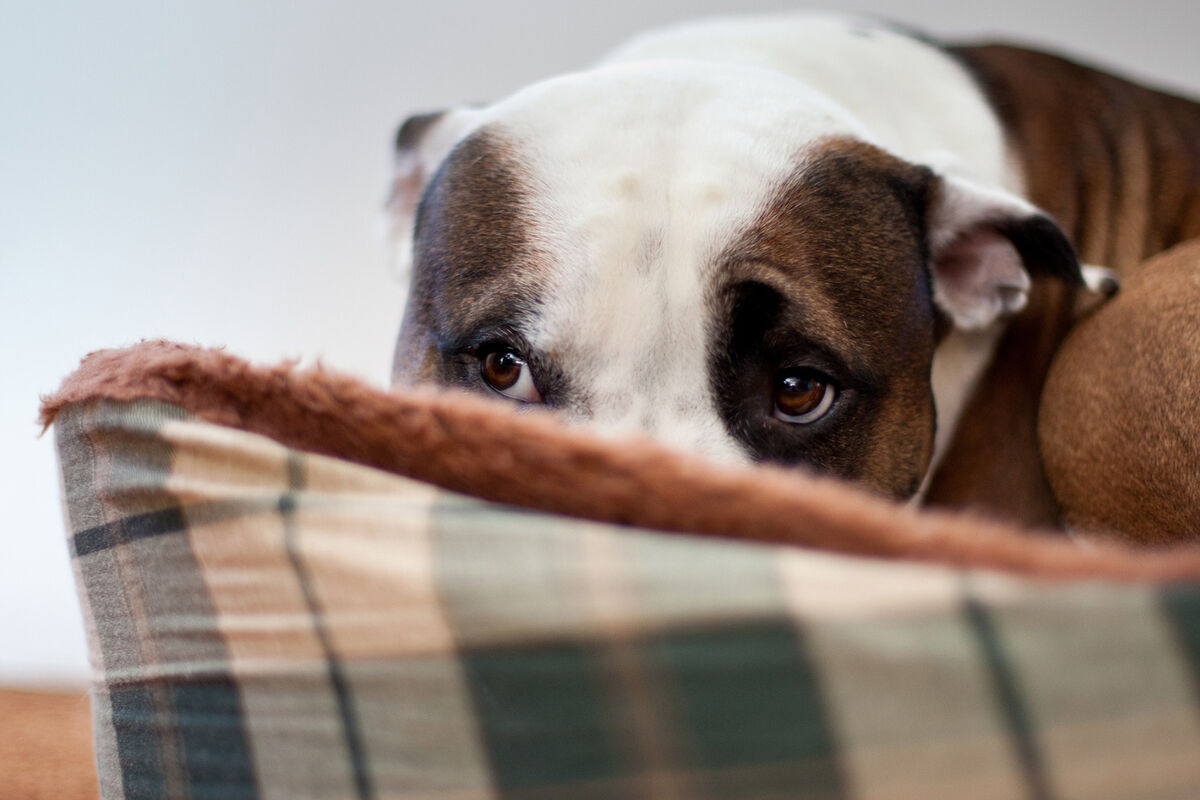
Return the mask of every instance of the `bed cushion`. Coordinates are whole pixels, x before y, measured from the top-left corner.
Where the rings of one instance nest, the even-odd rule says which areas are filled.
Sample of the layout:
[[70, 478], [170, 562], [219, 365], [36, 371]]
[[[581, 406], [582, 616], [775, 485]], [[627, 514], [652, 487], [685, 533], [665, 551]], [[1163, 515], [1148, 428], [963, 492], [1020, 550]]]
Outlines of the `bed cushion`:
[[495, 404], [452, 395], [382, 392], [330, 372], [254, 367], [222, 352], [151, 343], [92, 355], [43, 408], [56, 429], [73, 557], [93, 665], [92, 707], [103, 797], [460, 798], [1192, 797], [1200, 781], [1200, 553], [1193, 549], [1140, 552], [1105, 544], [1082, 548], [1054, 534], [1023, 531], [976, 517], [913, 511], [838, 483], [770, 468], [717, 468], [642, 441], [607, 441]]

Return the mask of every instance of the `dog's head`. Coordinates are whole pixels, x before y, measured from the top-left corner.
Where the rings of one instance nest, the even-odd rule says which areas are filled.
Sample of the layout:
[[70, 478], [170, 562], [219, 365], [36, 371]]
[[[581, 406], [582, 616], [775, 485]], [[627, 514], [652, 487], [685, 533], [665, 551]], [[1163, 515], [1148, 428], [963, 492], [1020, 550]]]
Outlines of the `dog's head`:
[[396, 381], [438, 383], [548, 406], [609, 429], [635, 430], [714, 457], [806, 465], [902, 498], [916, 491], [929, 464], [936, 422], [930, 367], [938, 340], [953, 329], [981, 329], [1023, 305], [1032, 273], [1078, 275], [1072, 248], [1052, 222], [1019, 198], [899, 158], [874, 145], [849, 115], [823, 97], [768, 71], [664, 62], [613, 66], [543, 82], [494, 107], [413, 118], [401, 128], [392, 207], [402, 227], [411, 234], [412, 286], [395, 360]]

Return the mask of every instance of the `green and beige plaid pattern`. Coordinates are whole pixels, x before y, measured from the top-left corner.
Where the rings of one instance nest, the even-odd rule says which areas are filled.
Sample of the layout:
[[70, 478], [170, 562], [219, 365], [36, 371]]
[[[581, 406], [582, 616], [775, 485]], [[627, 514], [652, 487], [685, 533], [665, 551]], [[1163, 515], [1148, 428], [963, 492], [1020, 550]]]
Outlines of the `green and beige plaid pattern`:
[[1200, 798], [1200, 584], [1038, 582], [992, 573], [845, 557], [799, 549], [636, 530], [493, 505], [350, 463], [288, 450], [270, 439], [199, 421], [169, 404], [96, 401], [69, 406], [56, 421], [72, 551], [93, 659], [96, 747], [104, 798], [418, 798], [425, 800], [592, 798]]

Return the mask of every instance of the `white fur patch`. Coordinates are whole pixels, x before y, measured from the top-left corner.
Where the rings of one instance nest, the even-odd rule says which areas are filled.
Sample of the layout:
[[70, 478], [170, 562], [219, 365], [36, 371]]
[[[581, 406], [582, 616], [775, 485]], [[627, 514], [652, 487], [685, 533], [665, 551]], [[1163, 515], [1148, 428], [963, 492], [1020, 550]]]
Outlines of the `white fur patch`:
[[994, 327], [980, 331], [951, 331], [935, 351], [931, 373], [931, 381], [937, 413], [937, 429], [931, 461], [917, 498], [923, 497], [931, 477], [942, 462], [972, 392], [990, 362], [1001, 333], [1000, 329]]
[[632, 61], [650, 58], [681, 58], [757, 66], [793, 77], [817, 93], [833, 99], [871, 133], [870, 141], [907, 160], [923, 164], [949, 155], [968, 176], [1010, 191], [1021, 190], [1019, 172], [1010, 168], [1002, 128], [970, 75], [958, 62], [941, 50], [867, 19], [835, 14], [801, 12], [777, 15], [716, 18], [643, 34], [614, 52], [607, 61]]

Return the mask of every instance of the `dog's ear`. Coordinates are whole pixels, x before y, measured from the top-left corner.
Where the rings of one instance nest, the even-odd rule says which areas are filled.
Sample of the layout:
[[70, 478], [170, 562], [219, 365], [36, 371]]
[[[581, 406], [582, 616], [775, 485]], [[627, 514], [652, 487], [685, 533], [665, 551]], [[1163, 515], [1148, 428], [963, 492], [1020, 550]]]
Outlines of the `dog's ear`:
[[394, 141], [394, 164], [390, 188], [386, 206], [388, 229], [398, 257], [406, 270], [410, 256], [413, 228], [418, 207], [426, 187], [441, 162], [471, 125], [475, 115], [469, 108], [412, 115], [399, 126]]
[[982, 329], [1003, 315], [1018, 312], [1026, 304], [1032, 276], [1052, 276], [1074, 284], [1083, 284], [1079, 263], [1073, 248], [1063, 231], [1043, 212], [1011, 193], [983, 186], [954, 175], [934, 175], [927, 204], [928, 243], [935, 304], [961, 329]]

